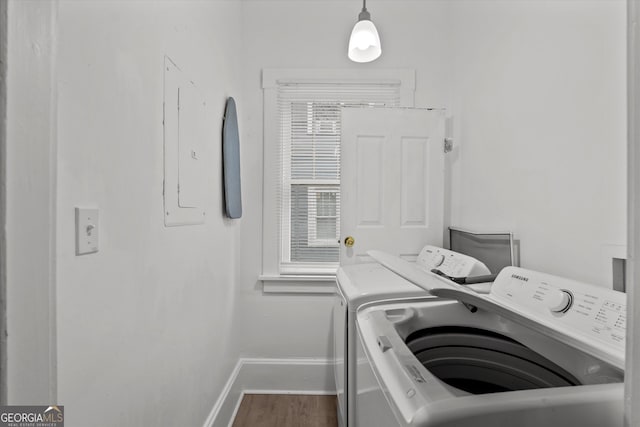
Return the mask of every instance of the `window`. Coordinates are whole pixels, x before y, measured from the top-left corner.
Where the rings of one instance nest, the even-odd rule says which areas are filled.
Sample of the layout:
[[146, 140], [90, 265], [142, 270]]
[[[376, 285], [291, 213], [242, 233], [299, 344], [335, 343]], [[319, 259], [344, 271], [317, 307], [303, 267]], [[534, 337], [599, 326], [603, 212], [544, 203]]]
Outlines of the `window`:
[[[365, 107], [402, 105], [403, 81], [412, 81], [414, 73], [405, 71], [405, 79], [371, 78], [365, 79], [355, 78], [339, 79], [335, 78], [306, 80], [305, 76], [284, 78], [275, 78], [279, 70], [264, 71], [263, 80], [270, 80], [270, 85], [265, 87], [265, 162], [263, 268], [265, 273], [277, 275], [315, 275], [334, 274], [339, 262], [340, 238], [340, 164], [341, 108], [345, 106], [360, 106]], [[386, 73], [379, 71], [373, 73], [381, 76]], [[323, 73], [302, 70], [302, 73]], [[295, 74], [296, 70], [291, 70], [288, 74]]]
[[308, 238], [307, 244], [311, 247], [338, 247], [340, 226], [339, 221], [339, 187], [334, 185], [325, 187], [315, 186], [309, 187], [307, 196], [308, 204], [307, 224]]

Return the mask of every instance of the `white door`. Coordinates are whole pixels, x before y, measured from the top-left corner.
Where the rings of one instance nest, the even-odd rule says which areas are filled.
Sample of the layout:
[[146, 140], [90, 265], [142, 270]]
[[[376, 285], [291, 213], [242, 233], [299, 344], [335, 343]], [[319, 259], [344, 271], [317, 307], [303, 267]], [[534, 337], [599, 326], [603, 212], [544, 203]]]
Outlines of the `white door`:
[[381, 250], [413, 261], [426, 243], [442, 247], [443, 236], [444, 172], [444, 112], [440, 110], [397, 108], [356, 108], [344, 107], [342, 113], [340, 220], [341, 238], [340, 261], [341, 265], [372, 261], [365, 253], [369, 249]]

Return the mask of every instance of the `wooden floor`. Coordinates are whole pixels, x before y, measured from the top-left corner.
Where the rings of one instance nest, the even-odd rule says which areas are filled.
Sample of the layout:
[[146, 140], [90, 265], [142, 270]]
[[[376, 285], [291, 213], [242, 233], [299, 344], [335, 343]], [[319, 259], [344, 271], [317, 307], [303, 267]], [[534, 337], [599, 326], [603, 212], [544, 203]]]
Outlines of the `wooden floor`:
[[244, 396], [232, 427], [337, 427], [336, 396], [316, 395], [285, 395], [263, 394], [249, 394]]

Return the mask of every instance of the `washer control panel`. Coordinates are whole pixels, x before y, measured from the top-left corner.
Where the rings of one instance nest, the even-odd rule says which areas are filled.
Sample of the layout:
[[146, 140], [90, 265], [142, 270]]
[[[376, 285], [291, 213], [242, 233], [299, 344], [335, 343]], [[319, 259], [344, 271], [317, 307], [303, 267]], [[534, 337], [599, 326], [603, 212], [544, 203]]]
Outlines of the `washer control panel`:
[[418, 257], [416, 264], [429, 271], [433, 269], [437, 269], [447, 276], [454, 277], [470, 277], [491, 274], [489, 270], [484, 263], [472, 257], [445, 249], [428, 245], [423, 248]]
[[512, 310], [541, 323], [551, 325], [556, 329], [581, 337], [586, 337], [624, 354], [626, 327], [626, 295], [620, 292], [559, 277], [515, 267], [507, 267], [497, 277], [491, 289], [491, 298]]

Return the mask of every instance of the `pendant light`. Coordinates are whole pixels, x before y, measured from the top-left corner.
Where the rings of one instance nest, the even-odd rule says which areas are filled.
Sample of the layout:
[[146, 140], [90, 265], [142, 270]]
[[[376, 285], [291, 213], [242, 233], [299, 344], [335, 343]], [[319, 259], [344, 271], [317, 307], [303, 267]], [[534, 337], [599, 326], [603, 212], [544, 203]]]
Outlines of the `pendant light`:
[[355, 25], [350, 36], [348, 51], [348, 56], [350, 60], [361, 63], [375, 61], [381, 54], [381, 45], [379, 36], [376, 28], [371, 19], [370, 13], [366, 10], [366, 0], [363, 0], [363, 7], [358, 17], [358, 21]]

